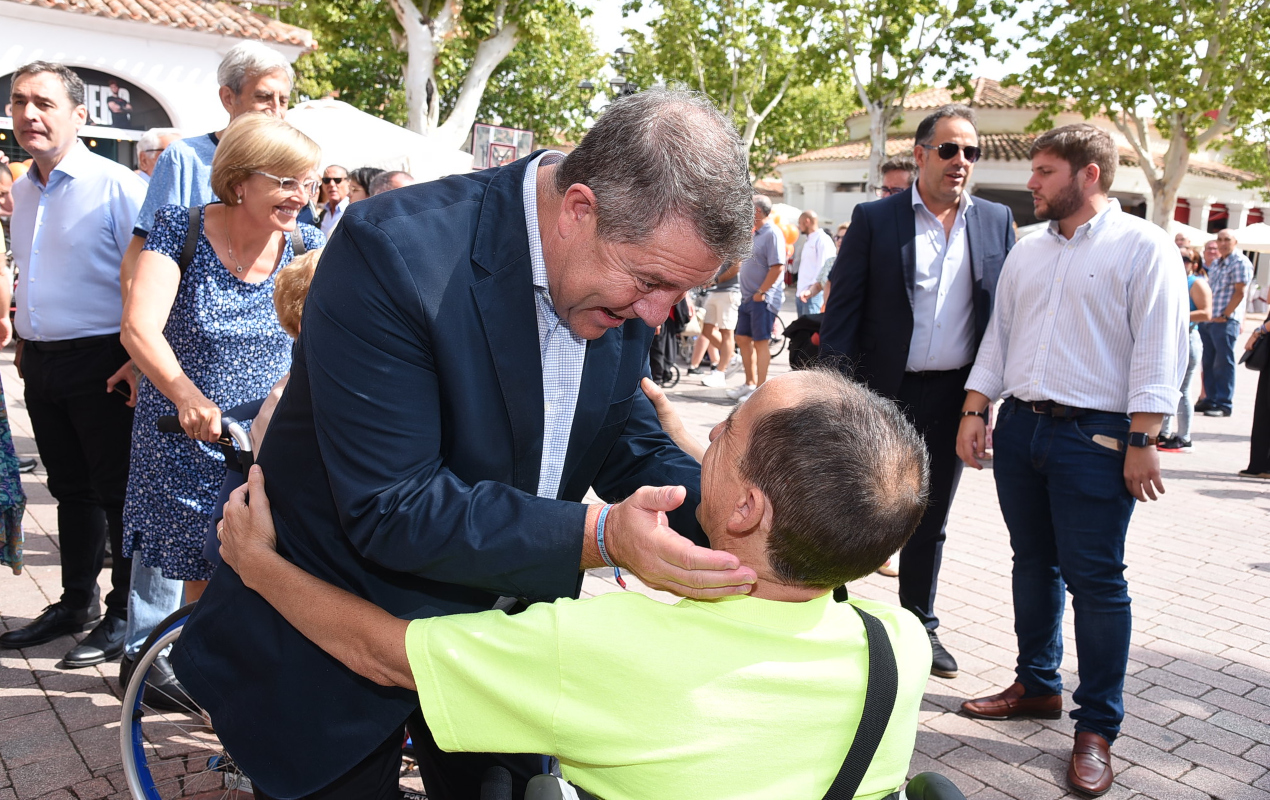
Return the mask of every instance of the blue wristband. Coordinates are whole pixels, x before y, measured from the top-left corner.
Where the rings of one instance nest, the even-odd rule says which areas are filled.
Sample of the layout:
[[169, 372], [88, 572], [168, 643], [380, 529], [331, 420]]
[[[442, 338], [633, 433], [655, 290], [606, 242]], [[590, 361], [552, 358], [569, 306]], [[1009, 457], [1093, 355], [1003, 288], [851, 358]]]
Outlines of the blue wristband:
[[619, 585], [625, 589], [626, 585], [621, 575], [620, 569], [612, 560], [607, 552], [605, 541], [605, 527], [607, 515], [614, 505], [606, 504], [601, 508], [597, 522], [597, 529], [596, 536], [598, 549], [602, 559], [605, 564], [613, 568], [614, 572], [614, 576]]

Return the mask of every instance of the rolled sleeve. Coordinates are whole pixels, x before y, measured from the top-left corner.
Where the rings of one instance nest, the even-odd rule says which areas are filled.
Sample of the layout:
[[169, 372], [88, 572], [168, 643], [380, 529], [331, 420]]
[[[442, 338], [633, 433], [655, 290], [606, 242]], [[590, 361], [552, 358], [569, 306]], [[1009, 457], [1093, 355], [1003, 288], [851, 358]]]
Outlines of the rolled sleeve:
[[1128, 413], [1176, 413], [1188, 359], [1188, 328], [1189, 308], [1186, 283], [1183, 273], [1175, 266], [1176, 254], [1167, 252], [1168, 248], [1157, 246], [1148, 254], [1146, 262], [1134, 274], [1129, 286], [1129, 321], [1133, 339], [1133, 348], [1129, 370]]

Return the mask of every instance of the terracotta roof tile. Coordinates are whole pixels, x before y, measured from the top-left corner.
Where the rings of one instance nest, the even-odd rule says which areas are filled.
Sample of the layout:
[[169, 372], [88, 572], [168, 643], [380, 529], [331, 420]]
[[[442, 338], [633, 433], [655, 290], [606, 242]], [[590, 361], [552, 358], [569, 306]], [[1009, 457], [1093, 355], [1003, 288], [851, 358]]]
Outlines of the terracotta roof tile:
[[238, 38], [272, 41], [311, 49], [316, 46], [311, 33], [304, 29], [283, 23], [224, 0], [0, 0], [38, 7], [55, 9], [113, 19], [121, 19], [197, 31], [217, 33]]
[[[1029, 103], [1023, 106], [1018, 105], [1023, 90], [1018, 86], [1006, 87], [996, 80], [980, 77], [972, 81], [973, 92], [967, 104], [974, 108], [1041, 108], [1041, 103]], [[930, 110], [954, 102], [967, 102], [965, 97], [954, 97], [952, 91], [946, 87], [937, 87], [910, 94], [903, 105], [906, 110]], [[862, 116], [862, 112], [851, 116]]]
[[[1018, 133], [996, 133], [980, 135], [980, 144], [983, 149], [983, 159], [990, 161], [1027, 161], [1030, 146], [1037, 135]], [[806, 152], [790, 158], [781, 163], [798, 163], [816, 161], [865, 161], [871, 150], [870, 140], [858, 140], [832, 147]], [[1201, 160], [1192, 157], [1188, 167], [1188, 173], [1232, 181], [1243, 181], [1255, 179], [1254, 175], [1221, 163]], [[914, 145], [914, 137], [888, 137], [886, 148], [888, 156], [905, 155], [911, 153]], [[1119, 163], [1123, 166], [1138, 167], [1139, 161], [1136, 152], [1126, 146], [1121, 146]]]

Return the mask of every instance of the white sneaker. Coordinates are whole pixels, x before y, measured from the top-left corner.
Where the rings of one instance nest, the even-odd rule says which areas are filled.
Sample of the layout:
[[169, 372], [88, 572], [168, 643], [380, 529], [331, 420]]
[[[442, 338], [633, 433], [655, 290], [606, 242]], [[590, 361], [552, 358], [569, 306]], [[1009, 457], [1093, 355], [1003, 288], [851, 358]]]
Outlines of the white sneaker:
[[714, 388], [724, 388], [727, 384], [727, 378], [726, 374], [717, 370], [713, 370], [701, 378], [701, 382], [703, 386]]
[[727, 390], [726, 394], [730, 398], [736, 400], [740, 400], [747, 397], [755, 391], [756, 387], [749, 384], [743, 384], [732, 389]]
[[742, 369], [742, 362], [739, 354], [734, 354], [726, 370], [726, 376], [730, 377], [737, 372]]

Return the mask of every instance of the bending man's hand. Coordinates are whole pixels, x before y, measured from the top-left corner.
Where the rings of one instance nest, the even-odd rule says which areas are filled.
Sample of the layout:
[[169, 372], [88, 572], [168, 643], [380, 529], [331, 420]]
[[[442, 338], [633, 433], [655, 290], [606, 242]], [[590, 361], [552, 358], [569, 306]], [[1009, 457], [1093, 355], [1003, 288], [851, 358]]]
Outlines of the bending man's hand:
[[263, 473], [259, 466], [253, 465], [249, 472], [247, 483], [232, 492], [224, 507], [224, 518], [218, 527], [219, 551], [222, 558], [242, 579], [246, 585], [251, 586], [248, 576], [253, 565], [263, 557], [267, 558], [276, 554], [276, 532], [272, 518], [269, 501], [265, 492]]
[[705, 448], [686, 431], [681, 419], [664, 393], [652, 380], [646, 377], [641, 380], [640, 387], [652, 403], [662, 428], [682, 450], [699, 462], [704, 458]]
[[617, 565], [630, 571], [651, 587], [694, 599], [706, 599], [748, 593], [757, 579], [754, 569], [741, 566], [738, 558], [731, 553], [699, 547], [669, 527], [666, 513], [680, 506], [686, 497], [686, 490], [681, 486], [668, 487], [642, 487], [623, 502], [615, 505], [608, 514], [605, 527], [606, 550]]

